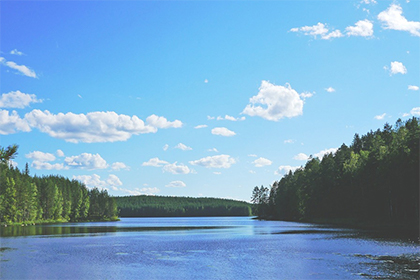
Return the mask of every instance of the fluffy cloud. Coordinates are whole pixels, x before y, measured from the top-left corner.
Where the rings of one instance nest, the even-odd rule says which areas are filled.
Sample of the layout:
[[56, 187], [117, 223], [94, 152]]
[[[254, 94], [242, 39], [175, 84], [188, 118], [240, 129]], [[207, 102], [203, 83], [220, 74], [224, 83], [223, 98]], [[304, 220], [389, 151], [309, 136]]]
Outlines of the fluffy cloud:
[[407, 69], [406, 68], [403, 64], [403, 63], [396, 61], [392, 62], [391, 63], [390, 74], [392, 75], [400, 73], [401, 74], [405, 74], [407, 73]]
[[343, 34], [339, 31], [341, 30], [334, 30], [330, 32], [330, 31], [326, 26], [326, 25], [322, 23], [318, 23], [317, 25], [311, 26], [306, 26], [298, 28], [293, 28], [289, 30], [292, 32], [301, 32], [305, 35], [312, 36], [316, 39], [320, 36], [320, 38], [325, 40], [333, 38], [343, 37]]
[[19, 65], [12, 61], [7, 61], [2, 57], [0, 57], [0, 63], [8, 67], [18, 71], [19, 73], [29, 77], [36, 78], [37, 78], [36, 72], [32, 70], [28, 67], [24, 65]]
[[288, 174], [291, 170], [293, 173], [296, 169], [300, 168], [300, 166], [296, 166], [282, 165], [283, 166], [279, 166], [277, 170], [274, 172], [276, 176], [277, 175], [283, 175]]
[[293, 159], [298, 160], [305, 161], [309, 159], [309, 156], [303, 153], [301, 153], [297, 154], [297, 155], [293, 157]]
[[73, 176], [73, 179], [76, 180], [80, 181], [84, 184], [89, 188], [93, 188], [96, 187], [100, 189], [107, 189], [105, 188], [110, 187], [114, 190], [118, 190], [117, 186], [121, 186], [123, 184], [120, 180], [116, 175], [110, 174], [106, 180], [101, 180], [100, 176], [96, 174], [92, 174], [94, 175], [83, 175]]
[[356, 22], [355, 26], [350, 26], [345, 29], [348, 36], [356, 36], [369, 37], [373, 36], [373, 23], [370, 21], [366, 19], [367, 20], [361, 20], [357, 22]]
[[228, 137], [236, 135], [236, 133], [235, 132], [228, 129], [224, 127], [216, 127], [211, 130], [211, 133], [214, 135], [219, 135]]
[[[258, 94], [249, 99], [251, 104], [247, 105], [242, 113], [251, 116], [258, 116], [271, 121], [277, 121], [285, 117], [292, 118], [303, 114], [303, 105], [304, 103], [299, 94], [287, 83], [285, 87], [274, 85], [267, 81], [262, 81]], [[258, 106], [255, 104], [260, 104], [264, 106]]]
[[53, 154], [49, 153], [45, 153], [40, 151], [34, 151], [25, 155], [25, 157], [31, 159], [35, 161], [46, 162], [50, 161], [54, 161], [56, 158]]
[[38, 170], [62, 170], [69, 169], [69, 167], [64, 165], [63, 163], [51, 163], [42, 161], [34, 160], [30, 166]]
[[378, 120], [381, 120], [385, 118], [386, 114], [387, 113], [383, 113], [383, 114], [375, 116], [374, 118]]
[[411, 113], [407, 113], [403, 114], [403, 117], [406, 117], [411, 115], [414, 116], [420, 116], [420, 107], [416, 107], [414, 108], [409, 112]]
[[0, 107], [5, 108], [23, 108], [27, 107], [31, 103], [38, 103], [43, 101], [38, 99], [37, 100], [36, 95], [32, 94], [27, 94], [23, 93], [18, 90], [19, 91], [12, 91], [8, 93], [3, 93], [0, 98]]
[[335, 89], [331, 87], [329, 87], [325, 89], [326, 91], [330, 93], [335, 92]]
[[339, 149], [335, 148], [328, 148], [330, 149], [326, 149], [319, 152], [315, 154], [314, 153], [314, 157], [319, 157], [317, 158], [321, 159], [327, 154], [334, 153]]
[[76, 168], [92, 170], [97, 169], [104, 169], [108, 167], [108, 165], [106, 161], [98, 154], [83, 153], [80, 155], [76, 156], [66, 157], [64, 160], [67, 165], [72, 168]]
[[413, 36], [420, 36], [420, 22], [412, 21], [408, 21], [402, 14], [403, 12], [400, 6], [395, 4], [391, 4], [389, 8], [381, 13], [377, 16], [378, 20], [382, 21], [383, 25], [381, 26], [385, 29], [397, 30], [402, 31], [406, 31], [410, 32]]
[[184, 144], [183, 143], [179, 143], [179, 144], [175, 146], [175, 148], [183, 150], [183, 151], [192, 150], [192, 148], [187, 146]]
[[182, 127], [183, 123], [181, 121], [177, 120], [176, 120], [172, 122], [168, 121], [165, 117], [160, 117], [154, 114], [148, 117], [147, 116], [146, 122], [151, 126], [157, 128], [163, 128], [161, 129], [170, 128], [178, 128]]
[[235, 159], [231, 158], [231, 156], [229, 155], [221, 154], [223, 155], [210, 156], [193, 161], [188, 162], [193, 165], [197, 165], [202, 166], [208, 168], [230, 168], [232, 164], [236, 163]]
[[182, 181], [174, 181], [170, 182], [167, 186], [166, 184], [165, 187], [171, 187], [175, 188], [186, 187], [186, 184]]
[[57, 156], [61, 157], [65, 157], [65, 155], [63, 151], [59, 149], [59, 150], [56, 151]]
[[210, 148], [212, 149], [208, 149], [207, 151], [212, 152], [216, 152], [217, 154], [218, 150], [215, 148]]
[[174, 174], [187, 174], [191, 172], [188, 166], [181, 164], [178, 165], [176, 161], [175, 163], [171, 164], [168, 164], [163, 167], [163, 171], [166, 172]]
[[255, 166], [255, 167], [259, 167], [268, 166], [272, 164], [272, 161], [268, 159], [261, 157], [257, 159], [252, 162]]
[[149, 161], [145, 162], [142, 163], [142, 166], [149, 166], [156, 167], [160, 167], [166, 164], [168, 164], [168, 162], [163, 160], [158, 159], [160, 158], [154, 157], [156, 158], [151, 158]]
[[25, 120], [33, 127], [37, 128], [42, 132], [46, 133], [55, 138], [63, 139], [66, 141], [75, 143], [82, 142], [88, 143], [124, 141], [135, 135], [146, 133], [155, 133], [158, 128], [181, 127], [180, 121], [168, 122], [165, 118], [154, 115], [147, 118], [149, 124], [147, 125], [140, 119], [136, 116], [129, 116], [112, 112], [92, 112], [85, 114], [75, 114], [70, 112], [65, 114], [61, 113], [57, 114], [53, 114], [48, 111], [34, 110], [25, 115]]
[[26, 121], [26, 120], [20, 118], [16, 111], [12, 111], [10, 115], [8, 110], [4, 110], [0, 109], [0, 134], [2, 135], [6, 135], [15, 133], [18, 131], [28, 132], [32, 130]]
[[122, 162], [116, 162], [111, 165], [111, 169], [114, 170], [118, 171], [121, 170], [128, 170], [131, 168]]
[[167, 144], [165, 144], [162, 149], [165, 151], [167, 151], [169, 147], [169, 145]]
[[410, 85], [408, 86], [408, 90], [418, 91], [419, 89], [419, 87], [418, 86]]

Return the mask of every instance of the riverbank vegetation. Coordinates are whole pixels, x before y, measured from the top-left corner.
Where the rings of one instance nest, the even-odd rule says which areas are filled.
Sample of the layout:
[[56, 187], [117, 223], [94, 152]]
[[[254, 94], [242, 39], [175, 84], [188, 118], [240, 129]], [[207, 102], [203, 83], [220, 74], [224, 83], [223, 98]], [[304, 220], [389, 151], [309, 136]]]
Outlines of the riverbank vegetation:
[[231, 200], [227, 199], [207, 198], [175, 197], [153, 196], [139, 195], [141, 196], [135, 196], [115, 197], [120, 217], [178, 217], [213, 216], [250, 216], [252, 213], [250, 204], [246, 202]]
[[9, 164], [10, 159], [16, 154], [17, 146], [13, 145], [6, 149], [0, 148], [0, 224], [20, 224], [43, 223], [75, 221], [110, 220], [117, 220], [117, 210], [115, 202], [113, 198], [109, 196], [106, 190], [99, 190], [95, 188], [89, 191], [86, 186], [80, 182], [75, 180], [70, 180], [60, 176], [43, 176], [45, 177], [30, 176], [28, 166], [22, 171]]
[[381, 225], [387, 227], [410, 228], [418, 231], [419, 225], [419, 149], [420, 129], [418, 117], [403, 122], [399, 119], [393, 127], [387, 123], [382, 130], [371, 131], [362, 137], [356, 134], [350, 146], [343, 144], [336, 152], [325, 155], [322, 159], [316, 158], [310, 158], [303, 167], [290, 172], [267, 188], [263, 186], [253, 188], [252, 200], [256, 206], [258, 216], [262, 218], [299, 221], [314, 221], [331, 222], [350, 225]]

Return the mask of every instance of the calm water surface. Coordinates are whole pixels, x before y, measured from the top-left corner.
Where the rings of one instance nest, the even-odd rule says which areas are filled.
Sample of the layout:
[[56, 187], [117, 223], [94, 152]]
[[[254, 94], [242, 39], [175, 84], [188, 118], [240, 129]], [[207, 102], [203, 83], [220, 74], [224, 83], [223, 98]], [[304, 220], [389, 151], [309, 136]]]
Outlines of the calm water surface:
[[370, 232], [323, 227], [311, 224], [275, 221], [260, 221], [245, 217], [209, 217], [204, 218], [122, 218], [120, 222], [76, 223], [1, 228], [0, 279], [206, 279], [419, 279], [420, 245], [407, 239], [394, 239], [375, 237]]

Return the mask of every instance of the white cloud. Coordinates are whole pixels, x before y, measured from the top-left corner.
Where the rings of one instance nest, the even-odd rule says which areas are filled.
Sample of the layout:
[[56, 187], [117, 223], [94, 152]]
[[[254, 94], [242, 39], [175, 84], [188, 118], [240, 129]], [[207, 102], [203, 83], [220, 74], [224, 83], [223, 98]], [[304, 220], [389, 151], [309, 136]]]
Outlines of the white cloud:
[[369, 4], [373, 3], [371, 4], [376, 4], [377, 3], [376, 0], [363, 0], [359, 3]]
[[418, 91], [419, 89], [419, 87], [414, 85], [409, 85], [408, 88], [408, 90]]
[[121, 186], [123, 184], [120, 180], [116, 175], [110, 174], [106, 180], [101, 180], [100, 176], [96, 174], [92, 174], [94, 175], [76, 175], [78, 176], [73, 175], [73, 179], [81, 182], [87, 186], [89, 188], [93, 188], [97, 187], [99, 189], [105, 189], [109, 187], [113, 188], [114, 190], [118, 190], [117, 186]]
[[64, 160], [67, 165], [72, 168], [86, 169], [90, 170], [99, 169], [104, 169], [108, 167], [108, 165], [106, 161], [98, 154], [83, 153], [80, 155], [76, 156], [66, 157]]
[[166, 172], [174, 174], [188, 174], [191, 172], [188, 166], [181, 164], [178, 165], [176, 161], [175, 163], [171, 164], [168, 164], [163, 167], [163, 171]]
[[56, 151], [56, 155], [59, 157], [65, 157], [65, 155], [63, 151], [59, 149]]
[[0, 57], [0, 63], [8, 67], [18, 71], [20, 73], [26, 76], [34, 78], [37, 78], [36, 72], [24, 65], [19, 65], [12, 61], [7, 61], [2, 57]]
[[227, 137], [230, 137], [236, 135], [236, 133], [235, 132], [228, 129], [224, 127], [216, 127], [211, 130], [211, 133], [214, 135], [219, 135]]
[[56, 160], [56, 158], [53, 154], [49, 153], [45, 153], [40, 151], [34, 151], [25, 155], [25, 157], [31, 159], [35, 161], [45, 162], [52, 161]]
[[303, 99], [309, 98], [313, 96], [314, 94], [315, 93], [305, 92], [303, 94], [302, 92], [299, 96]]
[[154, 195], [160, 192], [161, 191], [157, 188], [156, 187], [154, 188], [146, 187], [148, 188], [136, 188], [133, 190], [132, 190], [121, 188], [118, 189], [119, 191], [130, 194], [131, 195]]
[[11, 53], [9, 54], [21, 56], [25, 54], [24, 53], [19, 51], [16, 49], [13, 50], [9, 52]]
[[163, 146], [163, 150], [166, 151], [168, 150], [169, 146], [170, 145], [166, 144]]
[[208, 79], [206, 79], [205, 78], [204, 83], [208, 83]]
[[268, 159], [261, 157], [257, 159], [252, 162], [255, 166], [255, 167], [259, 167], [268, 166], [272, 164], [272, 161]]
[[178, 120], [173, 121], [173, 122], [168, 121], [165, 117], [160, 117], [154, 114], [148, 117], [147, 116], [146, 122], [150, 125], [157, 128], [179, 128], [183, 126], [182, 122]]
[[355, 23], [355, 26], [350, 26], [345, 29], [346, 31], [347, 36], [356, 36], [369, 37], [373, 36], [373, 23], [370, 21], [366, 19], [365, 20], [361, 20]]
[[292, 139], [288, 139], [283, 141], [285, 142], [283, 143], [288, 144], [293, 144], [295, 141]]
[[160, 167], [166, 164], [168, 164], [168, 162], [163, 160], [158, 159], [160, 158], [154, 157], [156, 158], [151, 158], [149, 161], [145, 162], [142, 163], [142, 166], [147, 166]]
[[20, 118], [16, 111], [13, 110], [9, 116], [9, 110], [4, 110], [0, 109], [0, 134], [2, 135], [6, 135], [15, 133], [18, 131], [28, 132], [32, 130], [31, 129], [26, 120]]
[[257, 155], [255, 154], [248, 154], [249, 157], [257, 157]]
[[247, 118], [243, 117], [245, 116], [236, 118], [235, 117], [227, 115], [225, 115], [225, 117], [218, 116], [217, 119], [218, 120], [223, 120], [238, 121], [243, 121]]
[[301, 153], [297, 154], [297, 155], [293, 157], [293, 159], [298, 160], [305, 161], [309, 159], [309, 156], [303, 153]]
[[315, 154], [314, 153], [314, 157], [319, 157], [317, 158], [321, 159], [327, 154], [334, 153], [339, 149], [337, 148], [328, 148], [330, 149], [326, 149], [319, 152]]
[[174, 147], [176, 148], [184, 151], [191, 150], [192, 150], [192, 148], [188, 146], [184, 145], [186, 144], [180, 143]]
[[391, 63], [390, 73], [391, 75], [400, 73], [401, 74], [405, 74], [407, 73], [407, 69], [406, 68], [403, 64], [403, 63], [396, 61], [392, 62]]
[[321, 38], [325, 40], [333, 38], [343, 37], [343, 34], [339, 31], [341, 30], [334, 30], [330, 32], [326, 25], [322, 23], [318, 23], [317, 25], [311, 26], [306, 26], [298, 28], [293, 28], [289, 30], [292, 32], [301, 32], [305, 35], [312, 36], [316, 39], [317, 39], [319, 35]]
[[82, 142], [88, 143], [124, 141], [128, 139], [133, 135], [148, 133], [154, 133], [160, 128], [179, 127], [179, 121], [172, 122], [166, 122], [165, 118], [153, 115], [147, 118], [149, 121], [149, 125], [145, 125], [143, 121], [136, 116], [129, 116], [112, 112], [92, 112], [85, 114], [75, 114], [70, 112], [65, 114], [61, 113], [57, 114], [53, 114], [48, 111], [34, 110], [24, 116], [30, 126], [38, 128], [42, 132], [46, 133], [55, 138], [63, 139], [66, 141], [75, 143]]
[[193, 128], [197, 129], [205, 128], [208, 126], [206, 125], [198, 125]]
[[[251, 116], [258, 116], [271, 121], [277, 121], [285, 117], [292, 118], [303, 114], [303, 105], [304, 103], [297, 92], [288, 84], [284, 87], [275, 85], [263, 80], [260, 87], [257, 95], [252, 97], [249, 101], [252, 104], [248, 104], [242, 113]], [[256, 104], [260, 104], [264, 106], [256, 106]]]
[[3, 93], [0, 98], [0, 107], [5, 108], [23, 108], [27, 107], [31, 103], [38, 103], [43, 101], [38, 99], [37, 100], [36, 95], [32, 94], [27, 94], [23, 93], [18, 90], [19, 91], [12, 91], [8, 93]]
[[212, 152], [217, 152], [219, 151], [215, 148], [210, 148], [212, 149], [208, 149], [207, 151]]
[[277, 175], [283, 175], [288, 174], [291, 170], [293, 173], [296, 169], [300, 168], [300, 166], [296, 166], [282, 165], [283, 166], [279, 166], [277, 170], [274, 172], [276, 176]]
[[405, 117], [412, 115], [413, 116], [420, 116], [420, 107], [416, 107], [414, 108], [409, 112], [411, 113], [407, 113], [402, 116]]
[[193, 161], [188, 162], [193, 165], [197, 165], [208, 168], [230, 168], [232, 164], [236, 163], [235, 159], [234, 159], [229, 155], [221, 154], [223, 155], [210, 156]]
[[164, 186], [166, 187], [171, 187], [175, 188], [186, 187], [186, 184], [182, 181], [173, 181], [168, 184]]
[[213, 172], [213, 174], [217, 175], [221, 175], [223, 173], [219, 172]]
[[215, 118], [216, 117], [207, 116], [207, 119], [210, 120], [214, 120]]
[[378, 20], [382, 21], [383, 25], [381, 26], [385, 29], [397, 30], [402, 31], [406, 31], [410, 32], [413, 36], [420, 36], [420, 22], [412, 21], [408, 21], [402, 14], [403, 12], [400, 6], [395, 4], [391, 4], [389, 8], [381, 13], [377, 16]]
[[69, 169], [69, 167], [64, 165], [63, 163], [55, 163], [53, 164], [48, 162], [36, 160], [34, 160], [30, 166], [38, 170], [60, 170]]
[[121, 170], [128, 170], [131, 168], [122, 162], [116, 162], [111, 165], [111, 169], [114, 170], [118, 171]]
[[386, 114], [387, 113], [383, 113], [383, 114], [375, 116], [374, 118], [378, 120], [381, 120], [385, 118]]
[[326, 91], [330, 93], [335, 92], [335, 89], [331, 87], [327, 87], [329, 88], [325, 88]]

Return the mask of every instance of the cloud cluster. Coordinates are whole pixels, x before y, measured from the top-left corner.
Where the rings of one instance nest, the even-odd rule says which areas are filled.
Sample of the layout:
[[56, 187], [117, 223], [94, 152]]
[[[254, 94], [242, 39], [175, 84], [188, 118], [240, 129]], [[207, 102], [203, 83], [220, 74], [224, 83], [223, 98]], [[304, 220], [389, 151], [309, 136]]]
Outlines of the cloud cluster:
[[[158, 128], [177, 128], [182, 126], [182, 122], [178, 120], [171, 122], [165, 118], [154, 115], [149, 116], [146, 121], [147, 125], [140, 119], [136, 116], [130, 116], [113, 112], [92, 112], [85, 114], [64, 113], [54, 114], [46, 110], [43, 111], [36, 109], [28, 113], [21, 119], [14, 110], [10, 116], [8, 111], [0, 109], [0, 134], [7, 134], [16, 133], [18, 130], [28, 132], [32, 128], [36, 128], [52, 137], [75, 143], [81, 142], [90, 143], [124, 141], [128, 139], [133, 135], [157, 132]], [[5, 96], [6, 104], [10, 98]], [[21, 93], [13, 96], [22, 96]]]
[[[312, 26], [306, 26], [295, 28], [290, 29], [291, 32], [299, 32], [305, 35], [314, 37], [315, 39], [320, 38], [324, 40], [335, 38], [339, 38], [344, 36], [342, 32], [338, 29], [332, 30], [329, 29], [326, 24], [320, 23]], [[366, 19], [364, 20], [360, 20], [356, 22], [354, 26], [349, 26], [345, 28], [345, 34], [348, 36], [354, 36], [369, 37], [373, 36], [373, 23]]]
[[3, 93], [0, 98], [0, 108], [17, 108], [21, 109], [26, 107], [30, 105], [30, 103], [39, 103], [43, 101], [38, 99], [37, 98], [35, 94], [29, 94], [23, 93], [18, 90], [16, 91], [12, 91], [8, 93]]
[[118, 188], [117, 187], [122, 185], [122, 183], [119, 178], [115, 175], [114, 174], [110, 174], [106, 180], [101, 180], [100, 176], [96, 174], [92, 174], [94, 175], [73, 175], [73, 179], [81, 182], [87, 186], [89, 188], [93, 188], [95, 187], [99, 189], [106, 189], [110, 187], [114, 190], [118, 190]]
[[250, 104], [248, 104], [242, 113], [251, 116], [258, 116], [271, 121], [277, 121], [285, 117], [290, 118], [302, 115], [304, 102], [299, 94], [288, 84], [285, 86], [278, 86], [266, 81], [262, 81], [258, 94], [249, 99]]
[[188, 146], [184, 145], [186, 144], [180, 143], [176, 145], [175, 148], [178, 149], [185, 151], [190, 150], [192, 150], [192, 148]]
[[420, 22], [412, 21], [408, 21], [402, 14], [403, 12], [401, 6], [392, 3], [388, 9], [380, 13], [377, 17], [382, 23], [382, 27], [385, 29], [395, 30], [402, 31], [406, 31], [415, 36], [420, 36]]
[[409, 85], [408, 88], [408, 90], [418, 91], [419, 89], [419, 87], [414, 85]]
[[[403, 64], [402, 62], [394, 61], [392, 62], [391, 63], [391, 67], [389, 69], [390, 75], [394, 75], [399, 73], [400, 74], [405, 74], [407, 73], [407, 69], [406, 68]], [[386, 70], [388, 70], [388, 67], [385, 67]]]
[[186, 184], [182, 181], [173, 181], [168, 184], [164, 186], [166, 187], [175, 188], [179, 188], [186, 187]]
[[243, 121], [247, 118], [243, 117], [245, 116], [236, 118], [235, 117], [227, 115], [223, 116], [225, 117], [219, 116], [215, 119], [218, 120], [222, 120], [237, 121]]
[[233, 158], [229, 155], [221, 154], [223, 155], [210, 156], [199, 159], [199, 160], [192, 161], [188, 162], [193, 165], [196, 165], [208, 168], [230, 168], [232, 164], [236, 163], [235, 159]]
[[275, 175], [283, 175], [287, 174], [291, 171], [293, 172], [297, 169], [301, 167], [299, 166], [282, 165], [278, 167], [278, 168], [275, 172], [274, 171]]
[[177, 162], [171, 163], [167, 162], [156, 157], [154, 158], [149, 159], [149, 161], [145, 162], [142, 163], [142, 166], [161, 167], [162, 167], [163, 172], [166, 172], [174, 174], [188, 174], [192, 172], [189, 168], [189, 167], [183, 164], [178, 164]]

